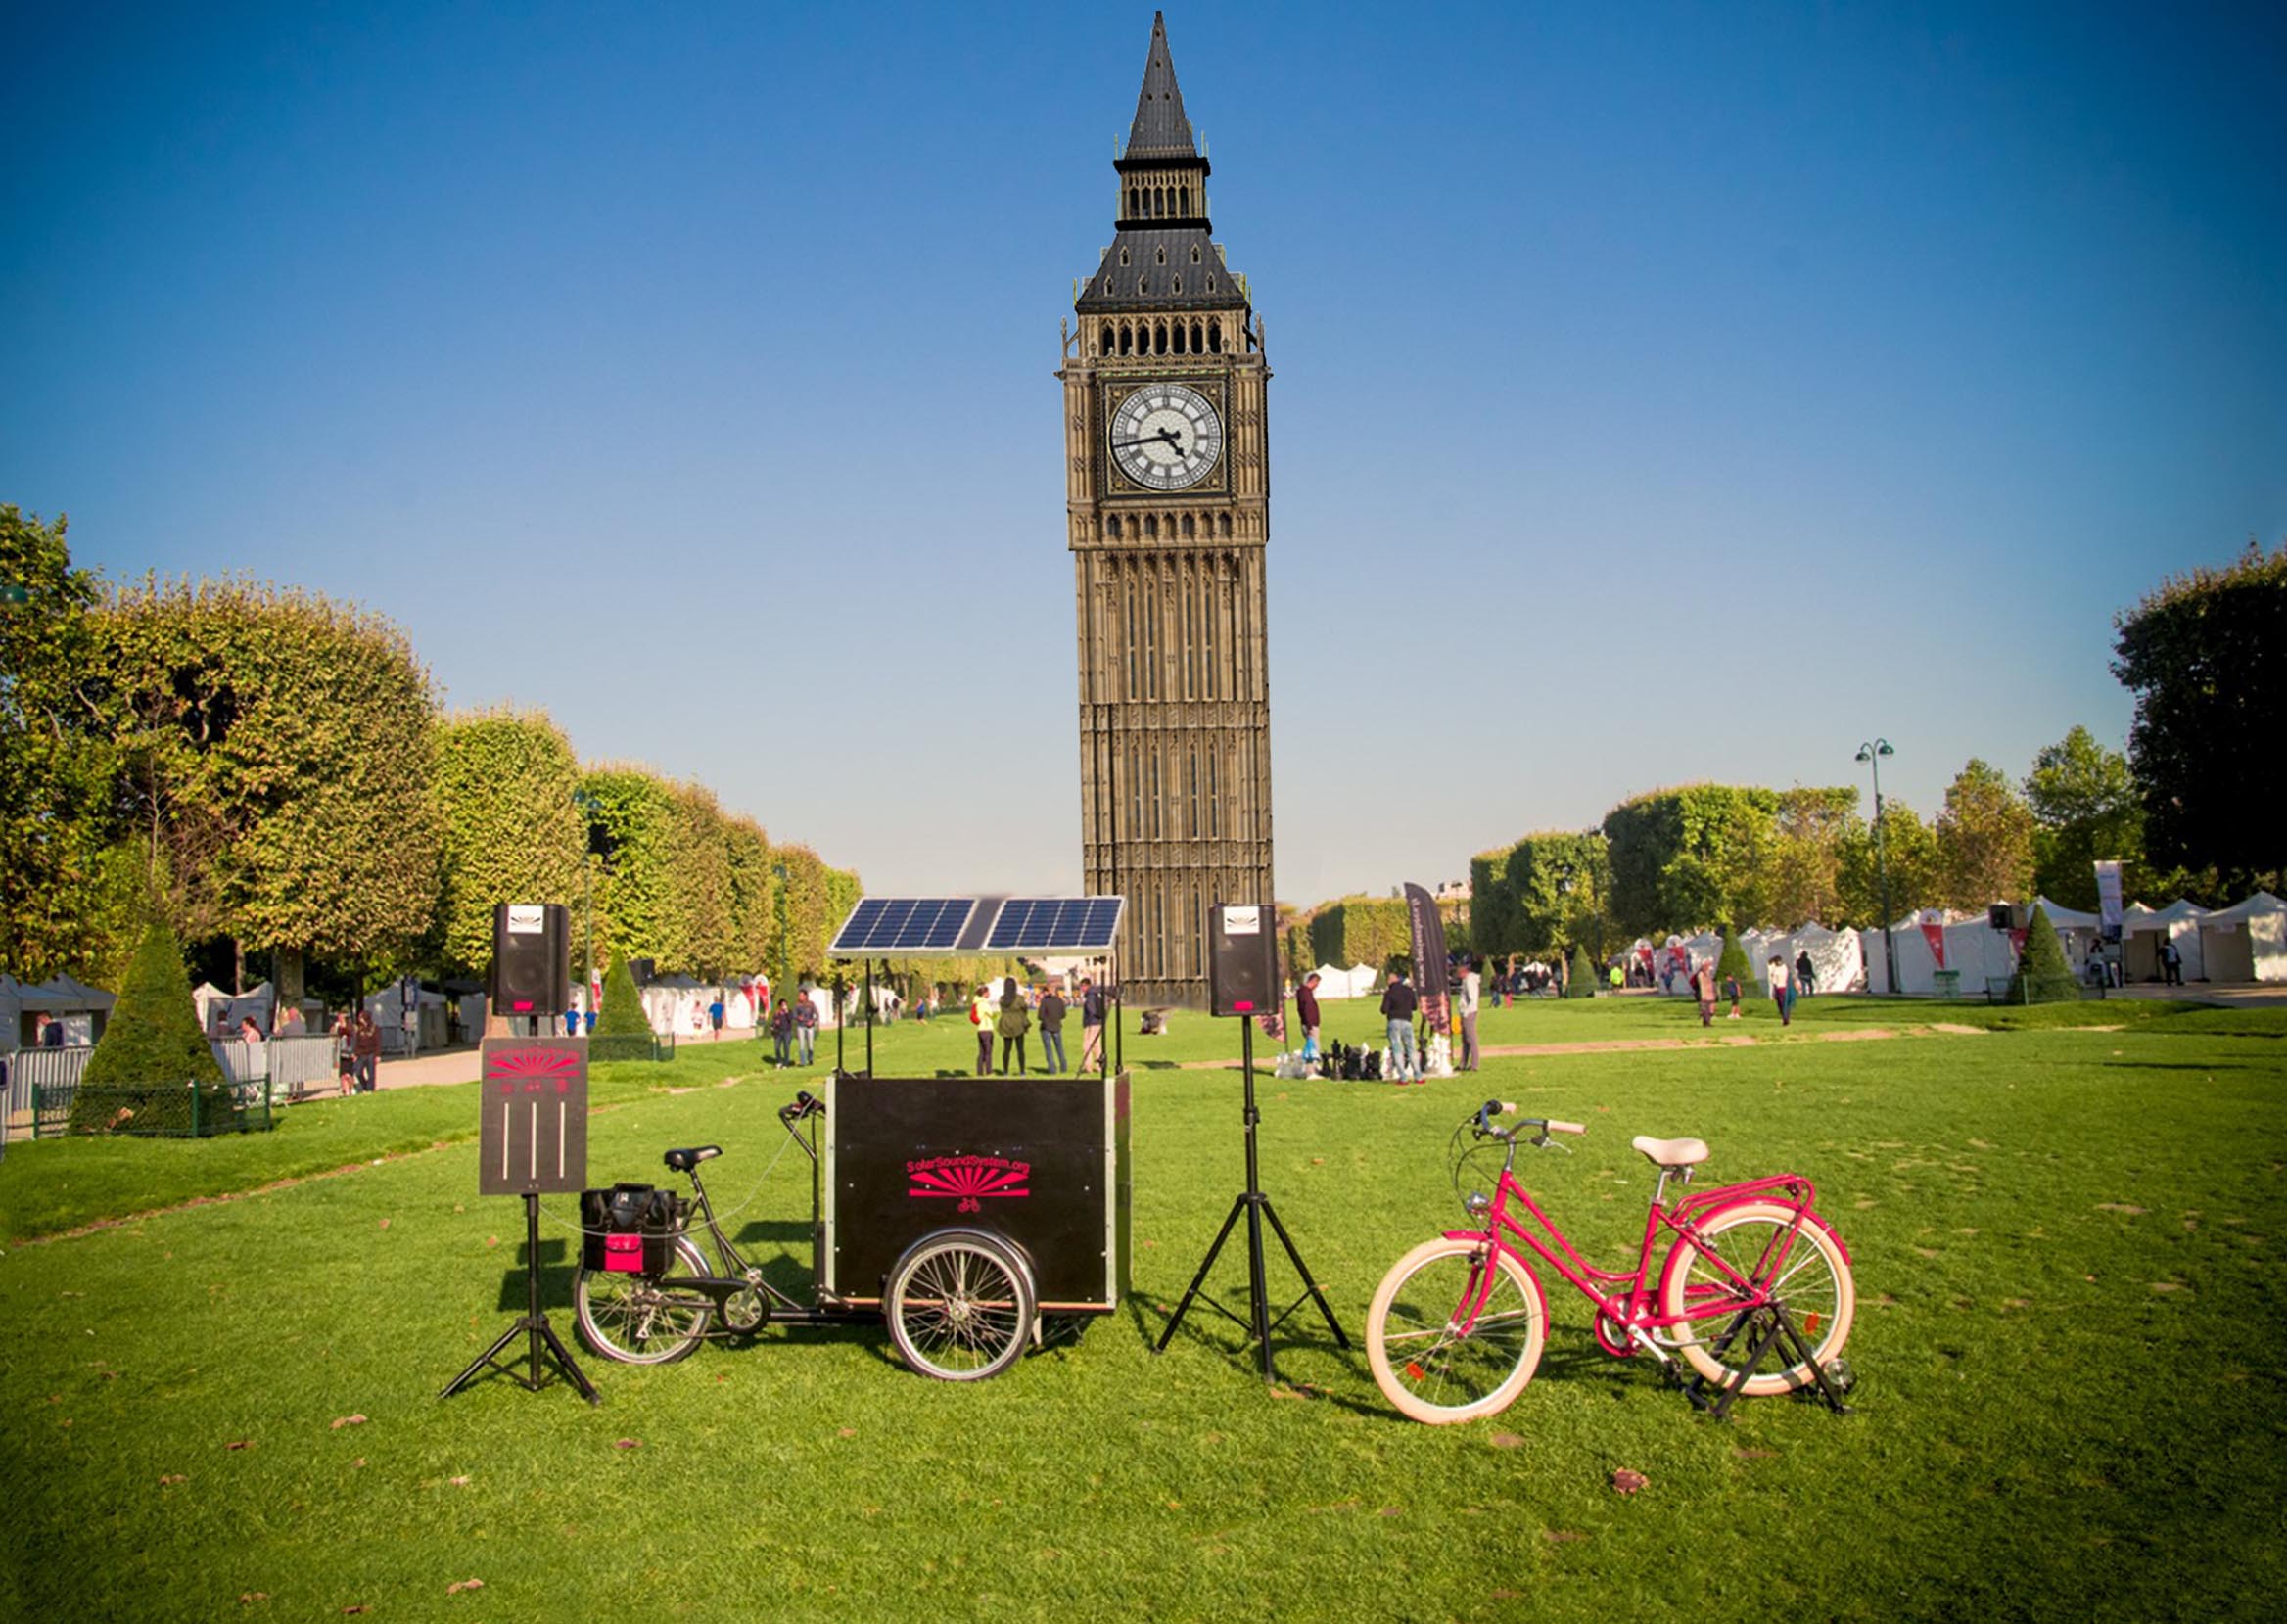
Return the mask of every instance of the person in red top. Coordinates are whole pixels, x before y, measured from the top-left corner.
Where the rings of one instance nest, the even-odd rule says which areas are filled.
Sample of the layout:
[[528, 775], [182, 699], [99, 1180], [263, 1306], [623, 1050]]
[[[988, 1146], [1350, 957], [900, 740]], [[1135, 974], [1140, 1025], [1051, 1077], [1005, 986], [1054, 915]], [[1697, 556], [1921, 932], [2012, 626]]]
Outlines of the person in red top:
[[1317, 993], [1321, 977], [1314, 971], [1305, 976], [1295, 995], [1296, 1019], [1303, 1030], [1305, 1041], [1302, 1052], [1305, 1060], [1318, 1059], [1321, 1020], [1321, 1014]]

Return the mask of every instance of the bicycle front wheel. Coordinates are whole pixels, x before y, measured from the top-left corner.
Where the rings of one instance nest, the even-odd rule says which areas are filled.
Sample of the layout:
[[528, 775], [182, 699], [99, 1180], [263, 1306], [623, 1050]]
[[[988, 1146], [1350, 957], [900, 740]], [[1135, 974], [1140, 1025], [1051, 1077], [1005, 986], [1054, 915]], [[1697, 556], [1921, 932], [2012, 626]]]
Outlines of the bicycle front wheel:
[[[1544, 1347], [1547, 1310], [1539, 1282], [1517, 1257], [1480, 1241], [1439, 1237], [1410, 1250], [1385, 1276], [1372, 1303], [1366, 1325], [1370, 1367], [1380, 1391], [1402, 1415], [1432, 1425], [1480, 1418], [1504, 1410], [1531, 1379]], [[1458, 1328], [1460, 1319], [1478, 1291], [1488, 1269], [1496, 1270], [1481, 1311], [1466, 1331]]]
[[[1746, 1316], [1756, 1297], [1782, 1300], [1821, 1366], [1841, 1354], [1854, 1316], [1854, 1283], [1846, 1254], [1822, 1220], [1810, 1214], [1778, 1202], [1750, 1200], [1716, 1210], [1672, 1247], [1660, 1276], [1659, 1301], [1663, 1317], [1688, 1319], [1670, 1329], [1684, 1358], [1710, 1383], [1729, 1384], [1745, 1366], [1761, 1327]], [[1770, 1396], [1805, 1386], [1815, 1379], [1806, 1361], [1768, 1368], [1740, 1389], [1749, 1396]], [[1784, 1340], [1775, 1352], [1782, 1363], [1793, 1354]]]
[[995, 1376], [1015, 1362], [1033, 1328], [1035, 1298], [1029, 1270], [1006, 1246], [987, 1234], [955, 1230], [928, 1236], [913, 1245], [892, 1270], [883, 1308], [894, 1344], [907, 1364], [923, 1374], [944, 1380], [970, 1381]]
[[693, 1287], [677, 1285], [676, 1279], [710, 1276], [705, 1257], [689, 1237], [677, 1238], [668, 1275], [657, 1276], [582, 1269], [574, 1285], [577, 1322], [583, 1339], [599, 1355], [626, 1364], [660, 1365], [679, 1360], [694, 1351], [706, 1334], [713, 1305]]

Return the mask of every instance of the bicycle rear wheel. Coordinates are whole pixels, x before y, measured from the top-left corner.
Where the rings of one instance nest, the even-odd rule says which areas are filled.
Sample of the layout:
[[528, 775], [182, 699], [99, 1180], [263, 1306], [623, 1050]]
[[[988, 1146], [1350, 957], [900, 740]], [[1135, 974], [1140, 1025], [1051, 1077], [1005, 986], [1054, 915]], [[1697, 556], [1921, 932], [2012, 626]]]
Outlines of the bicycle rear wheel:
[[[1678, 1237], [1663, 1266], [1658, 1296], [1663, 1317], [1691, 1317], [1670, 1330], [1683, 1357], [1710, 1383], [1730, 1383], [1747, 1363], [1758, 1326], [1741, 1319], [1758, 1295], [1783, 1300], [1820, 1365], [1841, 1354], [1854, 1317], [1854, 1282], [1846, 1255], [1822, 1219], [1803, 1212], [1797, 1229], [1796, 1209], [1780, 1202], [1750, 1200], [1718, 1209], [1697, 1225], [1694, 1238]], [[1741, 1389], [1750, 1396], [1767, 1396], [1805, 1386], [1815, 1379], [1807, 1362], [1767, 1366]], [[1775, 1356], [1784, 1362], [1793, 1351], [1782, 1341]]]
[[582, 1269], [575, 1283], [576, 1317], [583, 1337], [597, 1354], [621, 1363], [659, 1366], [684, 1358], [697, 1348], [706, 1333], [713, 1307], [707, 1298], [692, 1287], [676, 1287], [675, 1278], [709, 1277], [710, 1272], [699, 1248], [686, 1236], [676, 1239], [670, 1273], [660, 1276]]
[[921, 1373], [945, 1381], [984, 1380], [1004, 1370], [1018, 1359], [1033, 1329], [1035, 1297], [1029, 1270], [1008, 1247], [990, 1235], [968, 1230], [947, 1230], [926, 1236], [908, 1250], [891, 1272], [883, 1307], [893, 1341], [905, 1363]]
[[1415, 1247], [1386, 1274], [1370, 1307], [1366, 1329], [1370, 1367], [1380, 1391], [1403, 1415], [1433, 1425], [1464, 1421], [1498, 1413], [1512, 1403], [1533, 1375], [1545, 1342], [1547, 1306], [1537, 1279], [1514, 1254], [1504, 1250], [1481, 1313], [1467, 1332], [1456, 1329], [1457, 1319], [1494, 1262], [1490, 1247], [1482, 1241], [1439, 1237]]

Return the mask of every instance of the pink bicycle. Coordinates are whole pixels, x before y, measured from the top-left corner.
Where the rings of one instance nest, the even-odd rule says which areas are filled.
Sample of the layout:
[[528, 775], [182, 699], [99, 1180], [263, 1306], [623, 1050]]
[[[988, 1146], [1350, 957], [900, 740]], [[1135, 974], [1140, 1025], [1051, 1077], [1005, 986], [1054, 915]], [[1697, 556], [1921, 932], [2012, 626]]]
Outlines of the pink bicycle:
[[[1517, 1112], [1510, 1103], [1490, 1099], [1454, 1133], [1454, 1191], [1479, 1229], [1449, 1231], [1407, 1252], [1383, 1277], [1366, 1322], [1369, 1361], [1378, 1387], [1402, 1415], [1428, 1423], [1458, 1422], [1496, 1414], [1513, 1402], [1534, 1374], [1546, 1338], [1547, 1299], [1518, 1242], [1590, 1299], [1598, 1346], [1616, 1358], [1648, 1350], [1672, 1369], [1675, 1353], [1723, 1396], [1778, 1394], [1819, 1382], [1833, 1401], [1832, 1371], [1853, 1322], [1854, 1290], [1848, 1251], [1812, 1205], [1816, 1194], [1808, 1179], [1785, 1174], [1698, 1191], [1667, 1204], [1670, 1180], [1686, 1184], [1710, 1152], [1702, 1140], [1636, 1137], [1632, 1145], [1659, 1171], [1633, 1270], [1618, 1273], [1588, 1265], [1513, 1174], [1517, 1144], [1552, 1147], [1552, 1134], [1584, 1135], [1580, 1124], [1529, 1118], [1502, 1127], [1491, 1119]], [[1492, 1196], [1464, 1184], [1498, 1145], [1502, 1162]], [[1653, 1250], [1663, 1231], [1673, 1237], [1656, 1276]], [[1531, 1216], [1554, 1248], [1513, 1216], [1513, 1208]], [[1776, 1368], [1757, 1368], [1774, 1351]]]

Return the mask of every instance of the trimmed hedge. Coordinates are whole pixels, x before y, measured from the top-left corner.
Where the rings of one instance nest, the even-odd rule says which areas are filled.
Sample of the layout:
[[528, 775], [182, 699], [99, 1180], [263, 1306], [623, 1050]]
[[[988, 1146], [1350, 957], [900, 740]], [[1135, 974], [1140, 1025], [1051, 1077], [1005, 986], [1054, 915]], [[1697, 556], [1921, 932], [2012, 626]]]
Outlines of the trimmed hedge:
[[2080, 983], [2072, 973], [2061, 945], [2043, 907], [2036, 904], [2028, 927], [2026, 944], [2006, 996], [2007, 1002], [2027, 1004], [2079, 1000], [2081, 994]]
[[69, 1115], [69, 1127], [75, 1132], [191, 1133], [193, 1116], [192, 1086], [200, 1091], [197, 1108], [202, 1134], [209, 1116], [218, 1119], [232, 1112], [232, 1095], [199, 1021], [173, 932], [163, 916], [153, 915], [130, 966], [125, 987], [87, 1064]]
[[1569, 962], [1568, 981], [1564, 996], [1568, 998], [1582, 998], [1595, 997], [1597, 990], [1597, 970], [1584, 948], [1576, 945], [1573, 949]]
[[[616, 952], [605, 975], [595, 1028], [591, 1036], [591, 1058], [603, 1058], [592, 1043], [604, 1040], [651, 1040], [653, 1033], [632, 977], [628, 953]], [[630, 1056], [615, 1053], [620, 1059]]]

